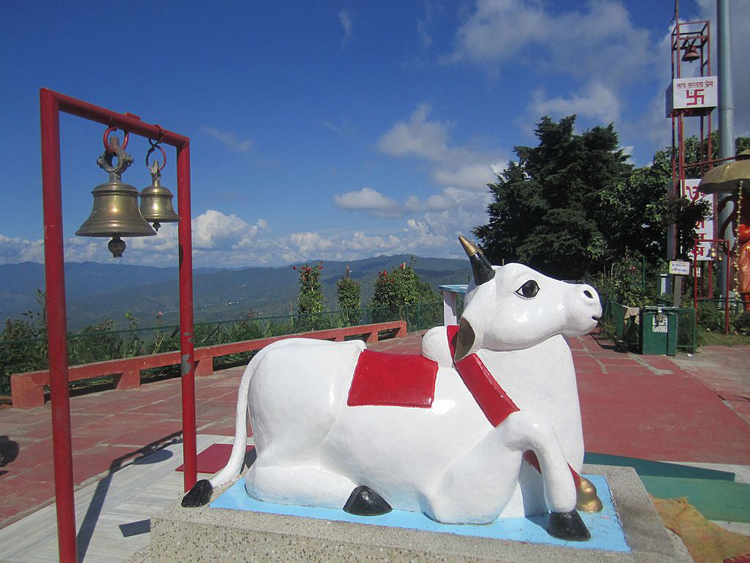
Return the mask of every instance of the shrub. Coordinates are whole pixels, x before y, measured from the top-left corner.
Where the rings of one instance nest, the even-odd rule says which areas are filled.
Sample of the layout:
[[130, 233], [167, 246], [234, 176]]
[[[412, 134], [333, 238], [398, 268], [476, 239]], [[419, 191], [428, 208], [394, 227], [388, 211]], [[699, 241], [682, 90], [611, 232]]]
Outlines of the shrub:
[[322, 290], [320, 277], [323, 266], [322, 263], [312, 267], [305, 265], [299, 267], [295, 266], [292, 268], [299, 271], [300, 292], [298, 299], [298, 310], [299, 314], [304, 315], [323, 312], [325, 299]]
[[347, 267], [347, 276], [337, 281], [337, 295], [339, 306], [346, 325], [350, 326], [358, 323], [361, 316], [361, 287], [359, 282], [348, 277], [349, 272]]

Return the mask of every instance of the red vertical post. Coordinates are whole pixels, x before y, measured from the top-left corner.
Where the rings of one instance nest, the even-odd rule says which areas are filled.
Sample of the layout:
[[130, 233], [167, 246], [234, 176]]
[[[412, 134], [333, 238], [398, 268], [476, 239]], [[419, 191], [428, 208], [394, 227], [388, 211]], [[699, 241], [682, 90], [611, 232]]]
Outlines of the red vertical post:
[[67, 328], [65, 291], [61, 183], [59, 111], [58, 101], [49, 91], [41, 90], [40, 95], [43, 202], [44, 239], [47, 316], [51, 394], [52, 432], [54, 456], [54, 468], [59, 557], [62, 563], [77, 563], [77, 554], [71, 429], [68, 371]]
[[180, 219], [178, 229], [179, 237], [180, 320], [181, 370], [184, 477], [184, 490], [188, 491], [197, 482], [197, 460], [195, 390], [195, 369], [194, 346], [192, 262], [191, 210], [190, 193], [190, 160], [189, 143], [185, 143], [177, 149], [178, 210]]

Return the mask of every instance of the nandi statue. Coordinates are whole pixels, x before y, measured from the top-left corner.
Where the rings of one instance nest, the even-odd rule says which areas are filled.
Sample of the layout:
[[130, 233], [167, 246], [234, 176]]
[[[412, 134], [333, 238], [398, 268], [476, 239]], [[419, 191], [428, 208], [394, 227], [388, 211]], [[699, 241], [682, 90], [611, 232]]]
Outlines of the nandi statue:
[[420, 512], [442, 523], [489, 523], [500, 517], [520, 517], [550, 512], [548, 534], [567, 540], [587, 540], [590, 534], [575, 508], [593, 510], [601, 507], [592, 484], [579, 476], [584, 454], [580, 412], [572, 355], [564, 337], [581, 336], [594, 328], [602, 312], [598, 296], [593, 287], [559, 282], [518, 263], [494, 267], [474, 245], [460, 237], [472, 264], [474, 278], [465, 297], [465, 309], [459, 326], [433, 328], [424, 335], [420, 355], [405, 356], [368, 351], [361, 340], [338, 343], [307, 339], [290, 339], [272, 343], [251, 360], [239, 385], [235, 441], [228, 465], [209, 481], [201, 480], [183, 499], [183, 507], [207, 504], [214, 489], [238, 477], [244, 460], [249, 409], [258, 457], [245, 475], [245, 489], [250, 496], [267, 502], [338, 508], [357, 514], [383, 514], [392, 508]]

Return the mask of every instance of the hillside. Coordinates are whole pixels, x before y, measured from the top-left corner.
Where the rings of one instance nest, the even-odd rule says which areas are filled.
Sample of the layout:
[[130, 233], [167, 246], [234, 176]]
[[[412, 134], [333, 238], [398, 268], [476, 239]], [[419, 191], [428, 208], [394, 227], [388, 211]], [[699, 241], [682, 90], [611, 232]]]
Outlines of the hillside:
[[[163, 268], [91, 263], [67, 263], [66, 268], [66, 286], [69, 329], [75, 330], [102, 322], [107, 317], [126, 329], [125, 312], [130, 311], [142, 327], [153, 326], [158, 312], [163, 314], [161, 322], [167, 325], [178, 323], [179, 292], [177, 268]], [[196, 322], [240, 318], [252, 311], [261, 316], [289, 314], [290, 310], [295, 310], [298, 291], [298, 276], [291, 266], [229, 270], [197, 269], [194, 273], [194, 302]], [[38, 309], [34, 290], [44, 288], [44, 270], [41, 264], [27, 262], [22, 264], [0, 265], [0, 319], [19, 317], [25, 311]], [[377, 273], [411, 260], [411, 255], [382, 256], [347, 262], [324, 261], [321, 279], [328, 309], [337, 309], [336, 281], [344, 276], [347, 264], [353, 278], [361, 283], [363, 304], [369, 303]], [[465, 260], [416, 257], [415, 270], [421, 279], [427, 282], [435, 289], [441, 284], [466, 283], [470, 276], [470, 264]]]

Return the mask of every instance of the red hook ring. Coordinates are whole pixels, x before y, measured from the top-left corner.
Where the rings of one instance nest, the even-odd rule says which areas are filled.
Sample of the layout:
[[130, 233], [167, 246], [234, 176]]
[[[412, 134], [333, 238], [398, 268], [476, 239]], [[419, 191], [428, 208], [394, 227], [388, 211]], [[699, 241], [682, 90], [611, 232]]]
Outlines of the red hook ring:
[[148, 140], [149, 144], [153, 147], [157, 147], [162, 141], [165, 135], [165, 133], [163, 129], [157, 124], [153, 125], [159, 130], [159, 135], [158, 139], [154, 142], [153, 140], [149, 138]]
[[[109, 136], [112, 132], [117, 130], [117, 127], [109, 127], [104, 134], [103, 140], [105, 151], [109, 153], [113, 153], [112, 147], [109, 143]], [[124, 140], [120, 148], [123, 152], [127, 146], [129, 138], [129, 133], [126, 131], [124, 131]]]
[[156, 144], [151, 147], [147, 153], [145, 161], [146, 161], [146, 165], [148, 169], [150, 169], [149, 160], [149, 156], [157, 149], [160, 151], [163, 157], [163, 161], [160, 167], [159, 166], [159, 171], [163, 170], [166, 164], [166, 160], [167, 158], [166, 154], [164, 150], [160, 145]]

